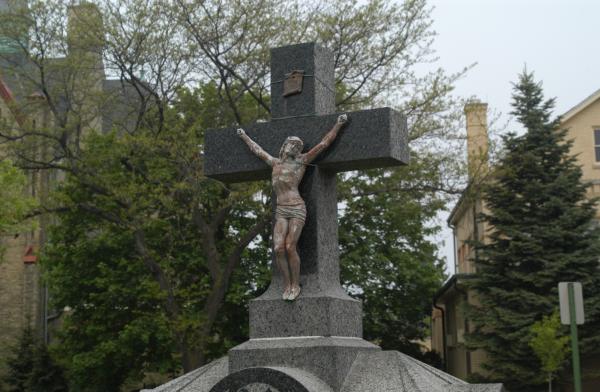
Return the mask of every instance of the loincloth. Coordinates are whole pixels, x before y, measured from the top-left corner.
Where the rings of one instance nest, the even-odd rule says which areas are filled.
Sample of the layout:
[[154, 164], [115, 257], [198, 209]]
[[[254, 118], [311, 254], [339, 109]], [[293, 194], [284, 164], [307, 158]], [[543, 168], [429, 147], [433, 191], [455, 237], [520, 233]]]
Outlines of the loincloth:
[[300, 204], [294, 205], [277, 205], [275, 215], [276, 219], [282, 218], [287, 219], [291, 219], [293, 218], [302, 220], [304, 222], [306, 219], [306, 208], [304, 203]]

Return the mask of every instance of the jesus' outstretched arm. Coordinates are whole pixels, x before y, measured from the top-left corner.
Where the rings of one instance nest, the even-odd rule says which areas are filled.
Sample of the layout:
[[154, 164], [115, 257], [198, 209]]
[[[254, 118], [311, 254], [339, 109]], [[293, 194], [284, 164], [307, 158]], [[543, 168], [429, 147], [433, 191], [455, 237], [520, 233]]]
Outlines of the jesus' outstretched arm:
[[320, 142], [305, 154], [303, 156], [304, 163], [309, 163], [313, 161], [321, 152], [328, 148], [335, 139], [340, 129], [347, 123], [348, 119], [346, 114], [341, 114], [338, 118], [336, 123], [332, 129], [326, 134]]
[[270, 166], [273, 166], [274, 163], [276, 159], [269, 154], [261, 147], [249, 137], [243, 129], [237, 128], [237, 133], [248, 146], [253, 153]]

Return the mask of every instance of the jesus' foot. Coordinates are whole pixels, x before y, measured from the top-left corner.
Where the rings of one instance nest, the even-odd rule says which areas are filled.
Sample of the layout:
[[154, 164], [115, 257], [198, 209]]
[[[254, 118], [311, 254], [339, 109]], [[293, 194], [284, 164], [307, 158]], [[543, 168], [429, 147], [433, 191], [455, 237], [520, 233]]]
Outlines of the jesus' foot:
[[291, 286], [286, 286], [286, 288], [284, 290], [282, 297], [285, 300], [289, 300], [289, 298], [291, 294], [292, 289]]
[[294, 300], [299, 296], [301, 289], [299, 286], [296, 286], [292, 287], [290, 294], [288, 298], [289, 301], [293, 301]]

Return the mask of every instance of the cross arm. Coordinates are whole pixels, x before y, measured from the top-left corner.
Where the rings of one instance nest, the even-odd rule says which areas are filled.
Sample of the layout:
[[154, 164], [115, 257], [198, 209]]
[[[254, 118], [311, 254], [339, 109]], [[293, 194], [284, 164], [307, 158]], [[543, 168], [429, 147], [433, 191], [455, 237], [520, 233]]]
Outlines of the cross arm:
[[[405, 117], [391, 108], [382, 108], [348, 113], [348, 122], [340, 132], [336, 139], [329, 148], [318, 156], [314, 163], [323, 168], [336, 172], [408, 164], [407, 126]], [[271, 178], [271, 168], [254, 155], [236, 133], [235, 127], [217, 130], [207, 130], [205, 137], [204, 171], [206, 176], [225, 182], [239, 182]], [[288, 136], [298, 136], [304, 141], [305, 151], [317, 145], [337, 121], [338, 114], [275, 119], [269, 122], [252, 124], [244, 128], [249, 136], [270, 155], [277, 156], [281, 146]]]

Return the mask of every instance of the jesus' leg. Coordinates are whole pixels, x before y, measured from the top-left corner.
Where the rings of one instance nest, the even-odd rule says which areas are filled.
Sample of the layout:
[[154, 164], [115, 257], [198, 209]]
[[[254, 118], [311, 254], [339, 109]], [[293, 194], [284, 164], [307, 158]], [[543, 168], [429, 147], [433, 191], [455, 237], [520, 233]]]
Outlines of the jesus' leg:
[[285, 241], [288, 229], [288, 220], [284, 218], [277, 218], [273, 232], [273, 237], [275, 257], [276, 262], [279, 269], [282, 274], [284, 282], [284, 286], [283, 299], [287, 299], [290, 294], [292, 288], [290, 280], [290, 271], [286, 257]]
[[288, 299], [293, 301], [300, 293], [300, 258], [297, 251], [297, 244], [304, 225], [304, 221], [296, 218], [291, 218], [289, 221], [288, 233], [285, 239], [285, 247], [290, 268], [291, 274], [291, 294]]

